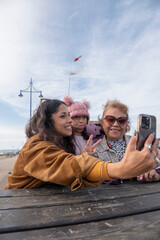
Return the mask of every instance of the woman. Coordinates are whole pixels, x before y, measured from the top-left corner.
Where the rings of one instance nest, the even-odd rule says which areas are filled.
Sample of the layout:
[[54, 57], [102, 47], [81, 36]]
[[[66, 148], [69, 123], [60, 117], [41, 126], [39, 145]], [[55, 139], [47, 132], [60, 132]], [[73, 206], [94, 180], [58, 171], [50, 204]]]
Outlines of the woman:
[[[105, 135], [103, 138], [101, 143], [97, 146], [96, 150], [96, 156], [102, 160], [105, 161], [119, 162], [123, 159], [126, 149], [130, 139], [130, 136], [126, 135], [126, 132], [130, 130], [130, 123], [128, 115], [128, 107], [120, 102], [116, 100], [112, 100], [114, 101], [108, 101], [104, 107], [102, 118], [98, 118], [101, 124], [104, 131]], [[143, 176], [138, 177], [138, 180], [144, 180], [149, 181], [154, 180], [159, 181], [160, 179], [160, 175], [154, 170], [153, 169], [151, 173], [147, 173]]]
[[[30, 121], [26, 129], [26, 133], [29, 138], [21, 150], [13, 169], [12, 173], [8, 178], [8, 184], [4, 189], [33, 188], [38, 188], [47, 183], [63, 185], [64, 186], [71, 186], [71, 190], [75, 190], [79, 188], [86, 187], [97, 186], [105, 180], [112, 180], [115, 178], [123, 178], [125, 179], [139, 175], [155, 167], [156, 166], [153, 152], [150, 152], [149, 148], [145, 147], [142, 151], [135, 150], [135, 146], [137, 138], [136, 137], [132, 137], [124, 157], [121, 162], [116, 163], [106, 162], [92, 156], [85, 154], [75, 156], [73, 146], [71, 141], [72, 131], [72, 127], [71, 125], [72, 121], [67, 107], [64, 102], [54, 99], [56, 100], [47, 100], [40, 104]], [[145, 143], [150, 145], [153, 140], [153, 136], [151, 134]], [[155, 152], [157, 140], [152, 148]]]

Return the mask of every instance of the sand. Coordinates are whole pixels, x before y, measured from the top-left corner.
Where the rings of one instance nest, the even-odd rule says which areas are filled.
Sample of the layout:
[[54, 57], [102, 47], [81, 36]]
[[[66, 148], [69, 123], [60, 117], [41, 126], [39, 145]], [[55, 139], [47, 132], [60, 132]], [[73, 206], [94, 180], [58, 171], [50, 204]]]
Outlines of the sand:
[[8, 157], [2, 156], [0, 158], [0, 180], [8, 174], [8, 171], [9, 173], [12, 169], [17, 158], [17, 156], [12, 157]]

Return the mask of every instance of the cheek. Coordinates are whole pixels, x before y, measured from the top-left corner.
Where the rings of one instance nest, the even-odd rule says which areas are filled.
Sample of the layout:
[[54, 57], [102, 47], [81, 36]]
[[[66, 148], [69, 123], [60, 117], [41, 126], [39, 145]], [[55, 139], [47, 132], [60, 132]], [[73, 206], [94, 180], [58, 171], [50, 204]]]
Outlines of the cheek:
[[127, 125], [121, 128], [123, 133], [125, 133], [127, 129]]
[[88, 121], [85, 117], [84, 123], [87, 124], [88, 122]]
[[77, 125], [77, 122], [76, 121], [72, 119], [72, 125], [73, 127]]
[[110, 127], [106, 124], [108, 123], [102, 123], [102, 127], [105, 133], [106, 132], [107, 132], [109, 128]]

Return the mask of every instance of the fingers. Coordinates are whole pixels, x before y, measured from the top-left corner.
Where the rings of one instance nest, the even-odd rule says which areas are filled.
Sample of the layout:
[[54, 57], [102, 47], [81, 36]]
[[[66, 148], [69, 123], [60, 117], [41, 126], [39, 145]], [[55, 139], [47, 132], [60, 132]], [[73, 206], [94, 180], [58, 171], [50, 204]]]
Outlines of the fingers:
[[134, 151], [136, 148], [137, 136], [133, 136], [133, 138], [132, 136], [127, 147], [126, 152], [129, 151]]
[[151, 133], [147, 139], [146, 138], [145, 144], [147, 145], [152, 144], [152, 143], [154, 139], [153, 135]]
[[93, 135], [90, 135], [89, 139], [87, 141], [86, 146], [88, 146], [88, 148], [91, 144], [93, 137]]
[[96, 148], [97, 144], [98, 146], [102, 140], [100, 139], [90, 147], [92, 147], [92, 149]]
[[137, 180], [139, 181], [143, 181], [143, 174], [139, 176], [137, 176]]
[[152, 147], [152, 151], [155, 151], [158, 156], [159, 152], [157, 148], [158, 143], [159, 143], [158, 139], [157, 138], [154, 142]]
[[145, 182], [159, 181], [160, 179], [160, 175], [153, 169], [150, 171], [146, 172], [146, 173], [139, 176], [137, 178], [138, 181], [147, 181]]

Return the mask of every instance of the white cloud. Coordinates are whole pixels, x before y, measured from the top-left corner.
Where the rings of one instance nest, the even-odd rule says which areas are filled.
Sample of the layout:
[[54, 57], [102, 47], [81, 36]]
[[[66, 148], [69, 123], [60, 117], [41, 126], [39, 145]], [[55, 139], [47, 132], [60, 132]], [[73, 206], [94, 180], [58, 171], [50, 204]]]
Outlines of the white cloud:
[[[136, 128], [136, 120], [139, 113], [145, 112], [155, 115], [160, 119], [159, 103], [160, 99], [159, 90], [159, 81], [160, 71], [159, 67], [160, 55], [160, 25], [159, 21], [160, 13], [160, 6], [154, 7], [153, 1], [117, 1], [114, 5], [112, 1], [103, 1], [101, 5], [95, 1], [65, 1], [61, 0], [57, 1], [46, 1], [42, 0], [36, 1], [27, 1], [23, 0], [11, 1], [1, 1], [0, 16], [0, 50], [1, 54], [0, 63], [1, 68], [0, 75], [0, 99], [10, 104], [14, 110], [18, 112], [20, 118], [27, 119], [29, 115], [29, 94], [25, 93], [22, 99], [18, 99], [19, 90], [27, 88], [32, 76], [34, 87], [38, 90], [42, 90], [44, 97], [62, 99], [68, 93], [69, 75], [70, 71], [77, 71], [82, 73], [71, 77], [71, 82], [70, 95], [76, 100], [88, 99], [91, 105], [91, 119], [95, 120], [102, 111], [102, 105], [109, 99], [117, 98], [129, 106], [133, 128]], [[33, 109], [37, 108], [39, 102], [38, 94], [33, 94]], [[79, 61], [73, 62], [74, 58], [79, 56], [81, 53], [82, 57]], [[16, 139], [19, 139], [19, 132]], [[3, 135], [7, 141], [7, 137]]]

